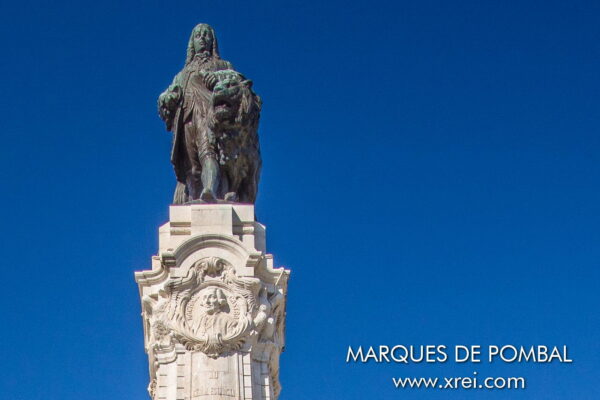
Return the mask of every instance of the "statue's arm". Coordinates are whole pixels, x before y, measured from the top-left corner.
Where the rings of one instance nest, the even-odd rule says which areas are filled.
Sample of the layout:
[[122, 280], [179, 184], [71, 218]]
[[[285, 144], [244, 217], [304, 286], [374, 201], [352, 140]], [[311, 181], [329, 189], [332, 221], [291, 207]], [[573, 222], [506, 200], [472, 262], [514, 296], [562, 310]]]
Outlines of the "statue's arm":
[[223, 60], [219, 60], [215, 67], [214, 71], [205, 71], [202, 73], [205, 86], [210, 90], [212, 90], [218, 81], [218, 75], [214, 72], [225, 70], [234, 70], [233, 66], [230, 62]]
[[177, 108], [180, 103], [183, 96], [183, 89], [181, 84], [182, 76], [181, 72], [175, 76], [172, 84], [158, 97], [158, 112], [160, 117], [166, 124], [167, 130], [171, 131], [175, 114]]

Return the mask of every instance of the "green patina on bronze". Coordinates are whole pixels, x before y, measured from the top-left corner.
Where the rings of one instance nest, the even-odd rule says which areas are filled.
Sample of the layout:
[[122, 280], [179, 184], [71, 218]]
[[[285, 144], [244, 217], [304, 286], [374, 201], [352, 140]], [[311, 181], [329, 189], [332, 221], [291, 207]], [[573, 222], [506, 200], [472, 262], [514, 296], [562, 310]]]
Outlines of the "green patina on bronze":
[[220, 58], [216, 36], [213, 28], [206, 24], [198, 24], [193, 30], [188, 44], [186, 61], [182, 70], [174, 77], [173, 82], [158, 98], [159, 115], [165, 121], [167, 130], [174, 132], [171, 159], [176, 174], [177, 182], [173, 203], [180, 204], [196, 201], [214, 202], [219, 200], [255, 203], [261, 166], [260, 150], [257, 131], [262, 100], [252, 91], [252, 82], [234, 70], [230, 63]]

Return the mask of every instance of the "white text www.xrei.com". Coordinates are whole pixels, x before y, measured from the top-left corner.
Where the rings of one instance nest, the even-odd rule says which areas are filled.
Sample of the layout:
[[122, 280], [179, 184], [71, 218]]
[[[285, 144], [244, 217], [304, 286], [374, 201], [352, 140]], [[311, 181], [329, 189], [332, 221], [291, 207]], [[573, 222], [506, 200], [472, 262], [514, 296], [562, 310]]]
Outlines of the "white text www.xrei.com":
[[477, 371], [472, 377], [446, 377], [440, 378], [410, 377], [397, 377], [392, 378], [394, 386], [399, 389], [405, 388], [422, 389], [484, 389], [488, 390], [499, 389], [525, 389], [526, 385], [526, 380], [522, 377], [491, 377], [481, 378], [477, 377]]

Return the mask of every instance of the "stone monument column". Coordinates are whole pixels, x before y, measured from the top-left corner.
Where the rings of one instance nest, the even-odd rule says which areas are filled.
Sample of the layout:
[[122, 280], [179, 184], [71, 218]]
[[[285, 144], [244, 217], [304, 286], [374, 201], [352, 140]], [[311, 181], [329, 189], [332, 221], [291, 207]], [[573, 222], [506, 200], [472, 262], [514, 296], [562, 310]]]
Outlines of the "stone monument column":
[[283, 268], [274, 268], [272, 255], [266, 253], [264, 226], [254, 220], [254, 206], [238, 204], [192, 204], [171, 206], [169, 222], [159, 229], [159, 253], [152, 258], [152, 269], [135, 273], [141, 298], [145, 345], [149, 360], [150, 384], [148, 389], [153, 400], [276, 400], [279, 393], [279, 356], [284, 347], [285, 303], [289, 271]]
[[284, 347], [285, 307], [289, 270], [273, 267], [273, 256], [266, 253], [265, 228], [255, 220], [254, 206], [262, 164], [258, 136], [261, 101], [252, 88], [252, 83], [220, 57], [215, 32], [209, 25], [199, 24], [191, 31], [184, 66], [158, 100], [159, 115], [173, 135], [171, 158], [177, 181], [168, 223], [159, 228], [159, 253], [152, 258], [152, 269], [134, 273], [141, 297], [145, 347], [149, 361], [150, 383], [148, 389], [152, 400], [276, 400], [279, 394], [279, 357]]

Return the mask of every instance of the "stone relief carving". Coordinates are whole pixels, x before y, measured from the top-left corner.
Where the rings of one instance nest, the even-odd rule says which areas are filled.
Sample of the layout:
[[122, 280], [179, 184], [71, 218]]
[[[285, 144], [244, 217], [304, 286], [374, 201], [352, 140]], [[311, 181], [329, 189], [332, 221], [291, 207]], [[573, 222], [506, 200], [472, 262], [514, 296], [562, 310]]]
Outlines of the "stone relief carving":
[[[172, 400], [204, 396], [216, 400], [231, 398], [254, 400], [276, 399], [280, 392], [279, 375], [279, 358], [284, 346], [286, 292], [290, 271], [283, 268], [273, 268], [273, 256], [265, 252], [263, 237], [253, 235], [264, 235], [264, 230], [258, 229], [249, 205], [234, 205], [220, 206], [196, 204], [187, 206], [172, 206], [172, 222], [162, 227], [159, 243], [159, 255], [153, 257], [151, 270], [136, 272], [136, 279], [140, 288], [145, 339], [145, 348], [149, 358], [150, 380], [148, 391], [152, 399]], [[228, 221], [227, 217], [233, 212], [236, 218], [230, 228], [232, 233], [193, 233], [198, 230], [196, 212], [206, 210], [215, 213], [214, 221]], [[179, 229], [187, 223], [189, 233], [183, 235]], [[251, 223], [254, 229], [238, 229]]]
[[201, 351], [211, 357], [217, 357], [225, 353], [239, 349], [247, 337], [255, 328], [252, 316], [257, 310], [257, 296], [261, 286], [260, 280], [256, 278], [240, 278], [236, 276], [234, 269], [223, 260], [216, 257], [210, 257], [196, 262], [186, 277], [169, 280], [159, 292], [159, 299], [144, 298], [144, 309], [149, 321], [154, 349], [158, 351], [170, 351], [177, 342], [191, 350]]
[[275, 285], [271, 285], [263, 288], [260, 294], [259, 303], [260, 301], [259, 312], [255, 321], [256, 330], [258, 334], [257, 343], [257, 351], [259, 347], [263, 350], [254, 352], [253, 357], [255, 360], [268, 363], [271, 374], [274, 394], [277, 398], [281, 389], [279, 381], [279, 357], [284, 348], [285, 312], [285, 297], [282, 290]]

